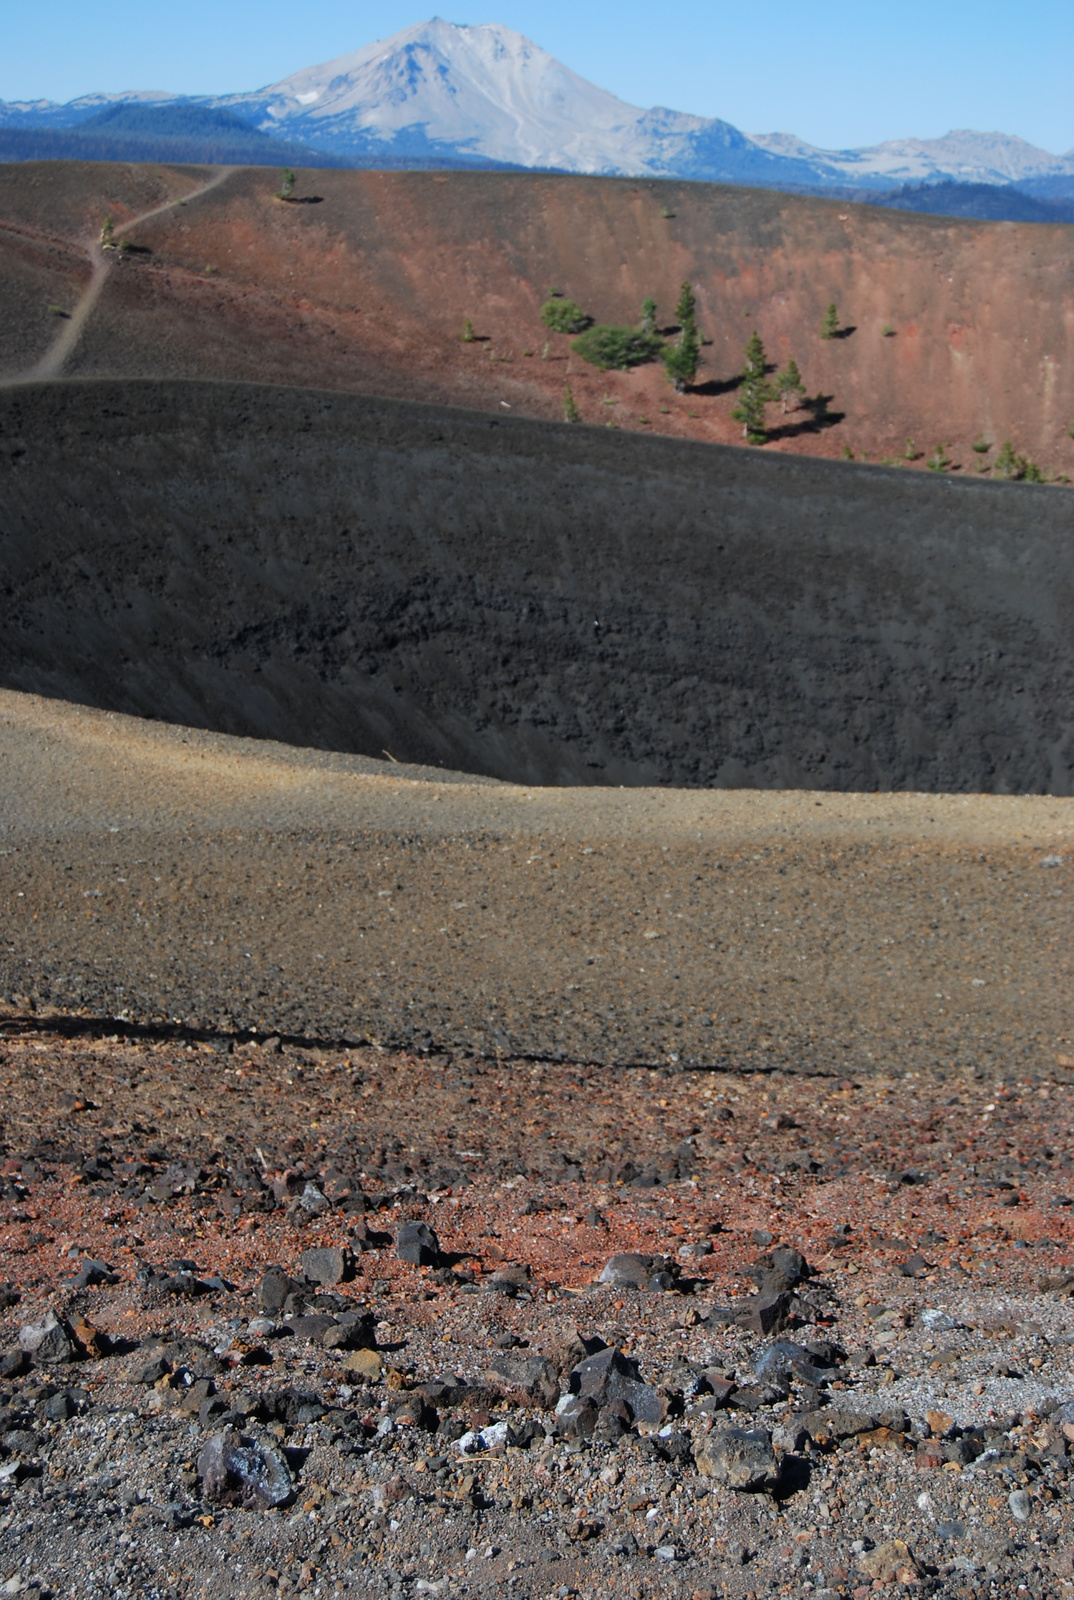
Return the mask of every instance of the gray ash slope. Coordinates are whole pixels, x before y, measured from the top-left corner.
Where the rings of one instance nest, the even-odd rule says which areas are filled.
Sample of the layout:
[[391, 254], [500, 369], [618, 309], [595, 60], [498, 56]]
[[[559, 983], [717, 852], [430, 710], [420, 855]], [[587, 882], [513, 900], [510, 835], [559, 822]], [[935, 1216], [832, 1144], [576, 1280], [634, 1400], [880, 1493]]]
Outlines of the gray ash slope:
[[15, 388], [0, 396], [3, 572], [7, 619], [0, 645], [0, 683], [8, 687], [226, 732], [456, 768], [522, 782], [1070, 794], [1074, 788], [1074, 677], [1068, 631], [1073, 569], [1069, 498], [1048, 488], [985, 484], [654, 439], [351, 396], [228, 384], [99, 382]]

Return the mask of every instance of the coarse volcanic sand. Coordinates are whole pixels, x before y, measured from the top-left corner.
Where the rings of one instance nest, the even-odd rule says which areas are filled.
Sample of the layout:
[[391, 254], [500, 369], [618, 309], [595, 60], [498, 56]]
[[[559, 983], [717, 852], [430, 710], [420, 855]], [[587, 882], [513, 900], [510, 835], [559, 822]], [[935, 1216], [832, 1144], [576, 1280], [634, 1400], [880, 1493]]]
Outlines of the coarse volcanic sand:
[[[3, 1152], [0, 1247], [9, 1281], [6, 1341], [51, 1306], [86, 1338], [107, 1334], [114, 1353], [6, 1379], [0, 1514], [6, 1570], [58, 1596], [457, 1595], [747, 1597], [927, 1592], [962, 1596], [1059, 1594], [1074, 1535], [1062, 1432], [1046, 1416], [1072, 1395], [1070, 1302], [1054, 1290], [1071, 1276], [1070, 1082], [958, 1075], [863, 1079], [611, 1069], [265, 1044], [201, 1043], [7, 1024], [0, 1049]], [[561, 1352], [579, 1335], [619, 1346], [662, 1391], [670, 1419], [658, 1436], [558, 1440], [551, 1411], [505, 1409], [483, 1375], [497, 1356]], [[790, 1338], [834, 1341], [842, 1353], [824, 1391], [795, 1380], [789, 1395], [758, 1387], [751, 1367], [765, 1341], [723, 1323], [721, 1308], [753, 1292], [748, 1268], [771, 1242], [800, 1247], [812, 1265]], [[384, 1375], [363, 1380], [344, 1353], [258, 1322], [260, 1275], [273, 1263], [301, 1276], [303, 1250], [354, 1243], [358, 1271], [317, 1309], [371, 1311]], [[285, 1447], [296, 1489], [281, 1511], [242, 1511], [212, 1502], [195, 1468], [201, 1448], [228, 1420], [267, 1448]], [[698, 1474], [691, 1454], [727, 1425], [783, 1429], [782, 1486], [775, 1496], [739, 1493]], [[682, 1274], [667, 1294], [595, 1284], [602, 1263], [622, 1250], [669, 1256]], [[397, 1262], [389, 1241], [404, 1219], [431, 1223], [453, 1273]], [[200, 1338], [156, 1385], [131, 1381], [151, 1334]], [[531, 1445], [459, 1453], [458, 1433], [504, 1420], [523, 1439], [526, 1417], [540, 1423]], [[231, 1286], [179, 1296], [161, 1280], [176, 1259]], [[63, 1284], [86, 1257], [116, 1270], [113, 1285], [73, 1290]], [[366, 1192], [370, 1210], [337, 1200], [312, 1219], [301, 1201], [310, 1183], [332, 1194]], [[415, 1386], [451, 1374], [470, 1399], [420, 1405]], [[730, 1412], [689, 1390], [702, 1372], [726, 1377]], [[846, 1441], [828, 1444], [815, 1412], [834, 1418], [853, 1410]], [[902, 1583], [873, 1581], [891, 1547]], [[505, 1293], [493, 1276], [514, 1265], [527, 1269]], [[800, 1413], [820, 1442], [793, 1433]], [[281, 1390], [306, 1397], [301, 1419]], [[930, 1330], [923, 1309], [949, 1317]]]
[[[811, 404], [769, 408], [770, 450], [897, 461], [921, 468], [937, 445], [956, 471], [970, 475], [988, 466], [1007, 437], [1052, 476], [1074, 473], [1074, 361], [1070, 360], [1072, 270], [1067, 227], [970, 222], [722, 185], [534, 174], [317, 171], [299, 173], [299, 204], [280, 203], [270, 169], [236, 168], [211, 192], [133, 227], [139, 214], [204, 185], [211, 169], [55, 161], [0, 167], [0, 286], [11, 311], [0, 330], [0, 379], [24, 377], [44, 352], [77, 300], [104, 214], [137, 249], [113, 264], [103, 296], [66, 367], [68, 376], [222, 378], [330, 388], [560, 420], [568, 378], [585, 423], [725, 443], [743, 442], [733, 411], [746, 340], [756, 327], [774, 364], [797, 358]], [[684, 279], [694, 284], [706, 346], [696, 387], [674, 394], [657, 365], [604, 374], [587, 365], [540, 322], [540, 305], [554, 284], [598, 321], [634, 325], [644, 297], [655, 296], [667, 332]], [[841, 336], [824, 341], [819, 329], [829, 301], [839, 307]], [[473, 343], [461, 340], [468, 316], [476, 329]]]
[[206, 1030], [600, 1063], [792, 1068], [827, 1073], [977, 1068], [999, 1075], [1052, 1071], [1070, 1048], [1069, 848], [1074, 808], [1071, 798], [525, 788], [165, 726], [7, 692], [0, 696], [0, 884], [8, 934], [0, 951], [0, 1001], [18, 1015], [31, 1008]]

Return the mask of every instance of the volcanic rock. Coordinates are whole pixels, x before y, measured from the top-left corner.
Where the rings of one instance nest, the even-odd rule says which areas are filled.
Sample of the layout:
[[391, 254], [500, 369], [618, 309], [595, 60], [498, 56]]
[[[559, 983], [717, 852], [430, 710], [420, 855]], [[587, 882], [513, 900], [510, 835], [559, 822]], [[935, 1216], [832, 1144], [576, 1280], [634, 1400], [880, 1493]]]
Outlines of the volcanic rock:
[[695, 1450], [695, 1457], [699, 1471], [704, 1475], [729, 1488], [744, 1491], [772, 1490], [778, 1485], [780, 1470], [773, 1448], [771, 1435], [765, 1430], [746, 1431], [735, 1427], [715, 1431], [703, 1438]]
[[345, 1248], [315, 1248], [304, 1251], [301, 1258], [302, 1271], [308, 1281], [320, 1285], [332, 1285], [351, 1280], [354, 1274], [354, 1262], [350, 1250]]
[[782, 1291], [762, 1294], [737, 1302], [730, 1308], [730, 1320], [739, 1327], [759, 1336], [764, 1336], [780, 1331], [788, 1325], [793, 1313], [793, 1298], [789, 1293]]
[[37, 1322], [24, 1324], [19, 1330], [19, 1346], [40, 1365], [54, 1365], [66, 1363], [72, 1360], [74, 1355], [74, 1344], [66, 1326], [51, 1309]]
[[398, 1259], [418, 1265], [436, 1265], [440, 1255], [440, 1247], [438, 1238], [434, 1230], [424, 1221], [407, 1221], [401, 1225], [396, 1238], [396, 1254]]
[[498, 1354], [490, 1363], [484, 1375], [485, 1379], [492, 1387], [500, 1389], [510, 1403], [550, 1410], [556, 1404], [560, 1393], [558, 1375], [553, 1363], [545, 1356], [519, 1357]]
[[627, 1253], [613, 1256], [604, 1266], [597, 1281], [601, 1283], [644, 1290], [648, 1289], [665, 1290], [672, 1287], [678, 1268], [666, 1257]]
[[786, 1247], [780, 1247], [759, 1258], [750, 1269], [750, 1275], [761, 1293], [766, 1295], [793, 1289], [811, 1274], [811, 1270], [804, 1256], [796, 1250]]
[[242, 1506], [247, 1509], [270, 1509], [287, 1503], [293, 1495], [293, 1479], [285, 1459], [278, 1452], [230, 1428], [210, 1438], [201, 1450], [197, 1464], [204, 1499], [208, 1504]]
[[613, 1347], [608, 1347], [578, 1363], [570, 1374], [569, 1388], [571, 1393], [585, 1399], [591, 1399], [600, 1408], [614, 1401], [623, 1401], [628, 1406], [634, 1421], [651, 1426], [659, 1426], [664, 1421], [668, 1404], [656, 1389], [641, 1380], [636, 1362]]
[[892, 1539], [882, 1544], [859, 1558], [859, 1564], [865, 1572], [877, 1582], [885, 1584], [897, 1581], [901, 1583], [912, 1582], [919, 1576], [917, 1564], [909, 1548], [902, 1539]]

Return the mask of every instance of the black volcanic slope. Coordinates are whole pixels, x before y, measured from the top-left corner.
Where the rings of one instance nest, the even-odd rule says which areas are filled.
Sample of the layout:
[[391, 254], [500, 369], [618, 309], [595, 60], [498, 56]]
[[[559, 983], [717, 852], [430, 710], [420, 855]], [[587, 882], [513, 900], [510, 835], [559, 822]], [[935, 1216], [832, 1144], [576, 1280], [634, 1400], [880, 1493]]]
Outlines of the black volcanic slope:
[[6, 619], [0, 635], [0, 684], [189, 725], [535, 782], [1074, 793], [1074, 649], [1071, 642], [1074, 500], [1053, 488], [973, 482], [331, 394], [228, 384], [99, 382], [15, 388], [0, 395], [0, 534]]

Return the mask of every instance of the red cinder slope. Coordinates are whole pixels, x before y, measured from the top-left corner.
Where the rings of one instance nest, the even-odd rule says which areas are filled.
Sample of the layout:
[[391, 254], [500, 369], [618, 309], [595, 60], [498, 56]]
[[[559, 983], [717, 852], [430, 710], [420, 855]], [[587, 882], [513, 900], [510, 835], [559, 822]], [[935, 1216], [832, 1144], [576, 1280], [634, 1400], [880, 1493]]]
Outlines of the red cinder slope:
[[[119, 262], [67, 370], [70, 375], [229, 377], [329, 387], [559, 417], [568, 378], [585, 422], [734, 443], [743, 433], [731, 417], [745, 341], [756, 327], [774, 363], [796, 357], [810, 397], [828, 396], [829, 420], [819, 427], [813, 410], [769, 408], [770, 449], [901, 460], [912, 438], [919, 462], [941, 442], [956, 471], [975, 472], [1008, 437], [1051, 475], [1074, 472], [1074, 269], [1069, 228], [946, 219], [717, 185], [499, 173], [303, 172], [292, 205], [274, 198], [275, 172], [239, 168], [212, 192], [133, 229], [132, 240], [145, 250]], [[696, 391], [676, 396], [658, 366], [602, 375], [571, 354], [567, 337], [546, 334], [538, 312], [551, 284], [573, 297], [596, 321], [637, 322], [643, 298], [653, 296], [668, 327], [682, 280], [694, 284], [707, 345]], [[140, 173], [179, 182], [181, 170], [60, 164], [0, 168], [0, 283], [28, 274], [26, 230], [86, 247], [86, 220], [110, 189], [133, 215], [142, 197], [119, 194]], [[843, 332], [832, 340], [819, 337], [825, 307], [836, 302]], [[8, 377], [17, 371], [28, 341], [11, 337], [3, 356]], [[206, 169], [185, 169], [191, 190], [205, 181]], [[470, 344], [460, 338], [468, 316], [478, 337]]]

